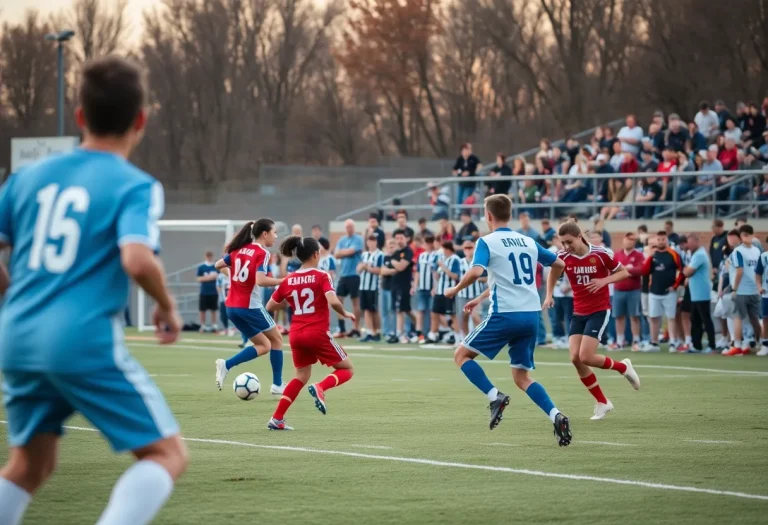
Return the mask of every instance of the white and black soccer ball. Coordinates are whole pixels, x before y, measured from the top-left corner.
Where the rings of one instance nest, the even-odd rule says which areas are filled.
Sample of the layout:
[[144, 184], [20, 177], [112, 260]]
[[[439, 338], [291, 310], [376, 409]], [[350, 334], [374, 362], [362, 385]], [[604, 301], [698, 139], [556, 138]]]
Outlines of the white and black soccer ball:
[[259, 380], [256, 375], [247, 372], [241, 374], [236, 377], [233, 383], [233, 389], [236, 396], [243, 400], [251, 400], [257, 397], [260, 392], [260, 388], [261, 388]]

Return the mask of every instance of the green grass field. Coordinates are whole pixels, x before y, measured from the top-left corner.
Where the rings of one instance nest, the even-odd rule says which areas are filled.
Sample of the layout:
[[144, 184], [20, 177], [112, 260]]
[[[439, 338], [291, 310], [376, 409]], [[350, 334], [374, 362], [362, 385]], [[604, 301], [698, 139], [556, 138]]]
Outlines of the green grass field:
[[[262, 381], [262, 396], [248, 403], [238, 400], [229, 386], [219, 393], [214, 387], [213, 360], [237, 350], [231, 339], [191, 335], [174, 347], [160, 347], [148, 342], [131, 342], [131, 349], [155, 378], [169, 401], [188, 440], [192, 464], [156, 523], [169, 524], [247, 523], [264, 524], [453, 524], [566, 523], [573, 524], [660, 523], [681, 524], [768, 523], [768, 358], [689, 355], [631, 355], [643, 384], [637, 393], [615, 372], [597, 371], [603, 389], [617, 409], [603, 421], [590, 422], [593, 400], [578, 380], [564, 350], [538, 349], [535, 376], [548, 390], [554, 401], [571, 419], [575, 443], [563, 450], [556, 445], [549, 420], [514, 385], [505, 361], [480, 361], [499, 388], [513, 396], [502, 424], [489, 432], [487, 401], [454, 366], [451, 350], [348, 343], [357, 374], [350, 383], [328, 393], [329, 414], [322, 417], [304, 391], [287, 415], [296, 432], [271, 433], [264, 427], [278, 399], [268, 394], [271, 373], [268, 358], [249, 363], [230, 373], [229, 383], [238, 372], [253, 371]], [[94, 524], [106, 501], [114, 481], [131, 461], [128, 456], [114, 457], [103, 440], [81, 418], [74, 418], [63, 442], [59, 472], [29, 507], [25, 523]], [[286, 378], [291, 377], [290, 355], [286, 353]], [[316, 380], [325, 375], [327, 369], [316, 366]], [[8, 451], [1, 449], [0, 461], [4, 462]]]

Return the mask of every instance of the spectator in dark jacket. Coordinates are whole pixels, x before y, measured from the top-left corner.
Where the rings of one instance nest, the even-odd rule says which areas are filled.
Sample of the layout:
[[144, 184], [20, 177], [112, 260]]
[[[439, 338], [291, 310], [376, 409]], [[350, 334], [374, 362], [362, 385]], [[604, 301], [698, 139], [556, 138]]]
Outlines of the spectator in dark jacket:
[[692, 151], [697, 152], [706, 149], [708, 144], [707, 140], [701, 132], [700, 132], [696, 123], [692, 121], [688, 125], [688, 129], [691, 143], [691, 147]]
[[669, 127], [666, 131], [659, 133], [656, 137], [654, 146], [658, 153], [670, 147], [675, 151], [684, 151], [686, 142], [689, 138], [688, 130], [684, 127], [678, 114], [672, 113], [669, 117]]
[[454, 176], [458, 177], [463, 181], [458, 184], [457, 199], [457, 203], [461, 204], [474, 192], [475, 184], [472, 178], [476, 176], [476, 172], [481, 166], [479, 158], [472, 153], [472, 145], [468, 143], [461, 144], [460, 153], [453, 167], [453, 172]]
[[494, 177], [499, 177], [499, 181], [486, 182], [487, 192], [489, 194], [508, 194], [511, 184], [512, 171], [509, 165], [506, 163], [504, 154], [500, 152], [496, 157], [496, 165], [491, 170], [489, 176]]
[[718, 117], [721, 131], [725, 131], [726, 127], [725, 124], [727, 119], [731, 118], [731, 114], [725, 104], [722, 100], [717, 100], [714, 106], [714, 110]]

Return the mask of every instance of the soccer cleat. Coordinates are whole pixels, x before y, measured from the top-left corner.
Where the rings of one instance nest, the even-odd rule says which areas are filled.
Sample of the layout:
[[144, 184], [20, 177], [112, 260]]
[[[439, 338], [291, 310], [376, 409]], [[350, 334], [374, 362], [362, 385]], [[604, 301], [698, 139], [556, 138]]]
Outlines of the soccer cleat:
[[653, 343], [649, 343], [642, 348], [642, 352], [651, 353], [656, 353], [661, 351], [661, 349], [658, 345], [658, 344]]
[[569, 420], [563, 413], [559, 413], [555, 416], [554, 429], [554, 434], [558, 441], [559, 446], [564, 447], [568, 446], [571, 442], [572, 438], [572, 434], [570, 428]]
[[419, 335], [418, 338], [418, 344], [424, 344], [426, 341], [426, 339], [424, 335]]
[[736, 347], [733, 347], [728, 350], [724, 350], [721, 355], [728, 356], [737, 356], [744, 355], [745, 352], [740, 348]]
[[489, 427], [491, 431], [500, 423], [502, 416], [504, 410], [510, 401], [510, 397], [498, 391], [497, 398], [491, 402], [489, 407], [491, 414]]
[[633, 343], [631, 350], [633, 352], [640, 352], [641, 350], [641, 346], [637, 343]]
[[604, 418], [609, 412], [614, 410], [614, 407], [608, 399], [606, 404], [602, 403], [597, 403], [594, 408], [594, 412], [592, 417], [589, 419], [594, 420], [600, 420]]
[[335, 339], [342, 338], [346, 337], [346, 333], [342, 331], [339, 330], [334, 333], [333, 336]]
[[686, 344], [683, 344], [676, 348], [679, 353], [686, 353], [692, 348], [690, 345]]
[[671, 353], [676, 353], [677, 351], [677, 347], [675, 343], [670, 343], [668, 347], [668, 352]]
[[268, 430], [281, 431], [287, 431], [294, 430], [294, 428], [286, 425], [285, 419], [279, 420], [272, 418], [268, 421], [267, 426]]
[[635, 390], [639, 390], [640, 386], [640, 379], [633, 366], [629, 359], [625, 359], [621, 361], [626, 367], [626, 370], [624, 376]]
[[409, 339], [409, 343], [414, 344], [418, 344], [419, 342], [419, 336], [417, 335], [411, 335]]
[[607, 346], [607, 350], [610, 351], [617, 351], [621, 349], [618, 344], [614, 343], [612, 343]]
[[371, 342], [380, 342], [381, 340], [381, 336], [380, 334], [376, 334], [372, 336]]
[[760, 357], [768, 356], [768, 346], [763, 345], [761, 349], [755, 354], [758, 356], [762, 356]]
[[714, 353], [713, 349], [710, 347], [706, 347], [699, 353], [706, 354], [710, 354]]
[[324, 392], [317, 384], [313, 384], [308, 387], [308, 391], [314, 400], [314, 403], [316, 407], [323, 415], [327, 414], [327, 410], [324, 397]]
[[283, 395], [286, 384], [278, 385], [273, 384], [270, 389], [271, 396], [272, 395]]
[[225, 378], [226, 378], [228, 371], [225, 359], [218, 359], [215, 361], [216, 369], [216, 385], [219, 391], [221, 390]]
[[403, 344], [407, 344], [409, 343], [409, 339], [408, 336], [404, 335], [402, 335], [399, 339], [399, 343]]
[[397, 336], [393, 334], [385, 341], [389, 344], [396, 344], [399, 342]]
[[373, 341], [373, 335], [369, 334], [367, 334], [359, 340], [359, 342], [364, 343]]
[[361, 335], [360, 331], [355, 329], [353, 329], [349, 331], [346, 336], [351, 338], [360, 337]]

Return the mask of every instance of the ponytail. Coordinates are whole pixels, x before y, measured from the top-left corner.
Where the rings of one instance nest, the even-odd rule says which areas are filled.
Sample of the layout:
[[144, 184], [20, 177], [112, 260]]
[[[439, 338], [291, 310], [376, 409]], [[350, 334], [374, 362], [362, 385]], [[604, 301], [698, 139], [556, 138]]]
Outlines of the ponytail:
[[253, 221], [248, 221], [232, 239], [225, 248], [225, 253], [230, 254], [253, 242], [253, 237], [252, 233], [255, 222]]
[[580, 238], [585, 244], [589, 244], [578, 225], [573, 219], [569, 219], [560, 225], [558, 232], [558, 236], [569, 235]]
[[280, 253], [286, 257], [296, 257], [303, 263], [312, 258], [315, 253], [319, 252], [319, 245], [318, 241], [311, 237], [303, 238], [303, 239], [299, 236], [290, 236], [282, 242], [280, 249]]

